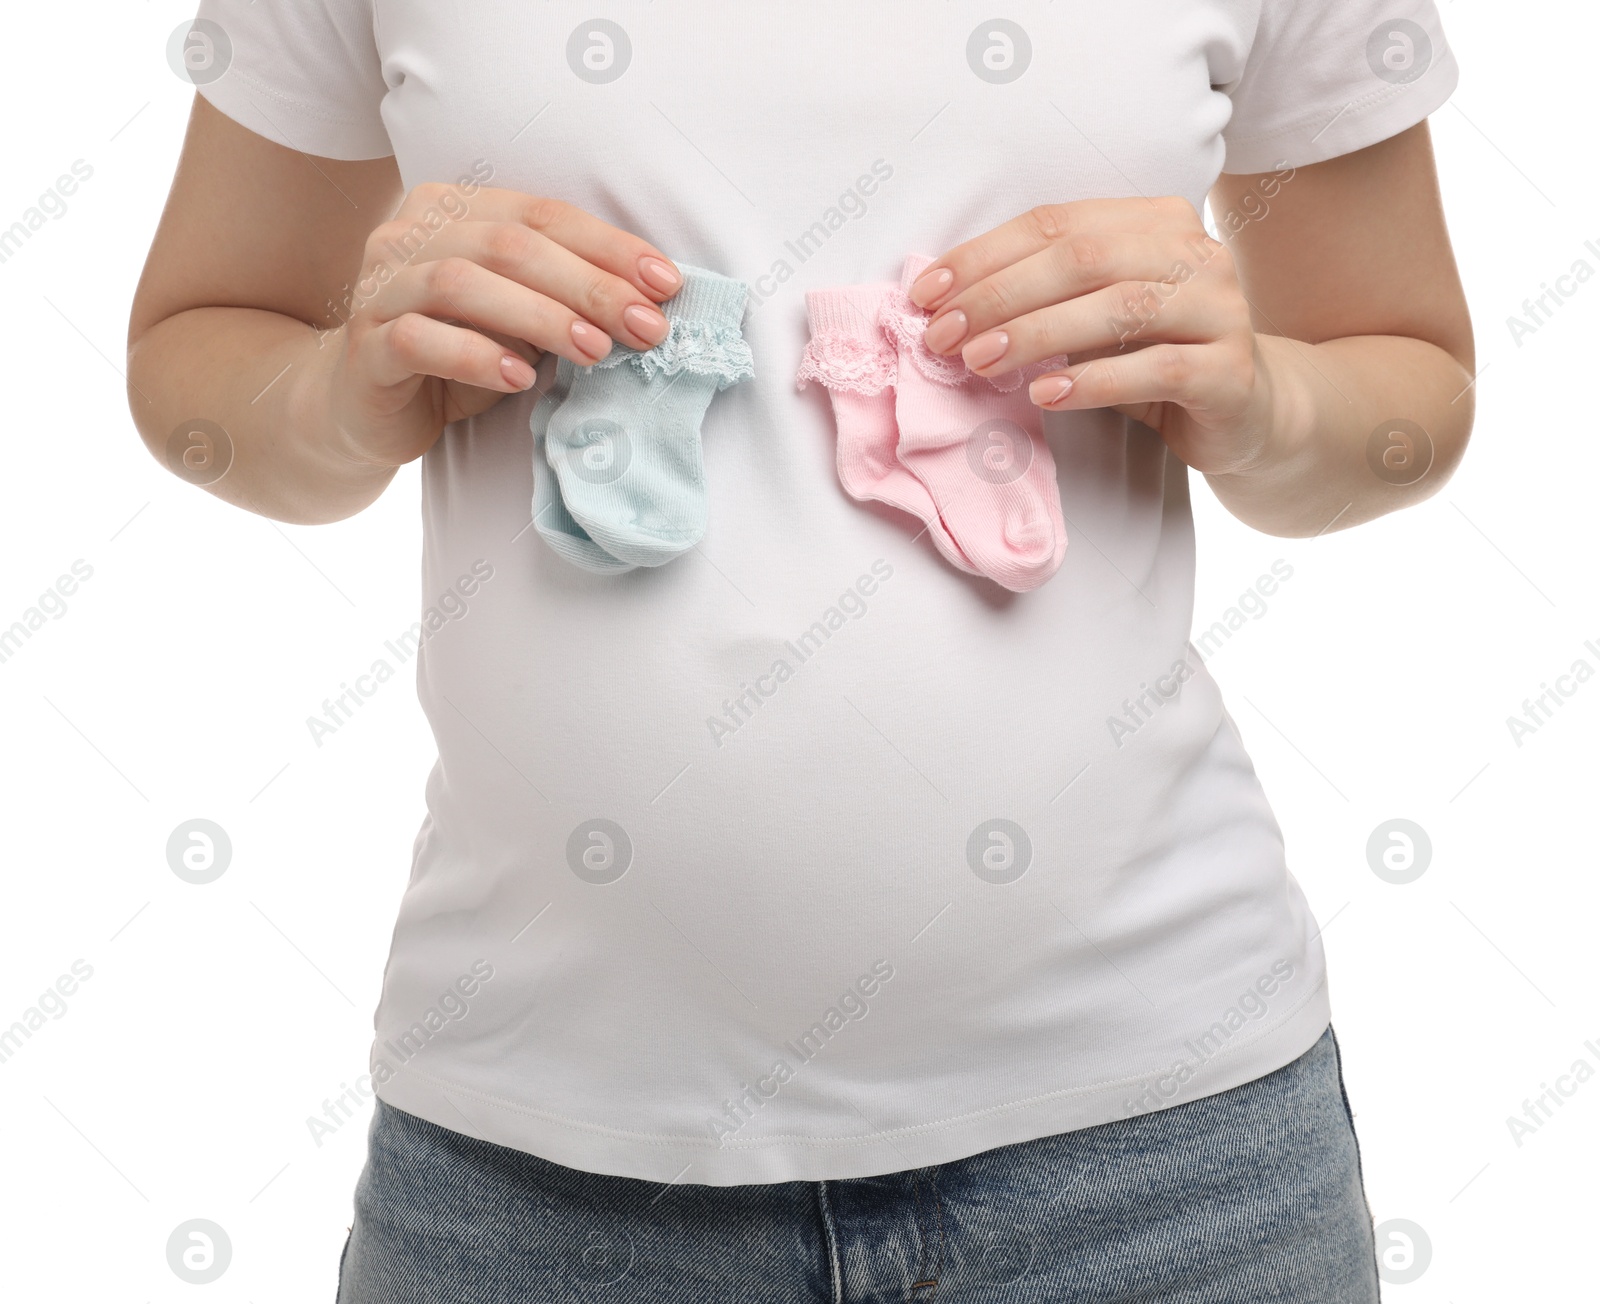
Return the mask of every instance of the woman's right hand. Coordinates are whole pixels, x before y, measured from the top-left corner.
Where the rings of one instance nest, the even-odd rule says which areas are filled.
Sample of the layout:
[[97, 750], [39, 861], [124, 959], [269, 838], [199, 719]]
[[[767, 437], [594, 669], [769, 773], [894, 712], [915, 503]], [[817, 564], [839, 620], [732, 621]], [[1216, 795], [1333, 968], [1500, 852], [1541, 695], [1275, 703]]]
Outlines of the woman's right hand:
[[410, 191], [396, 214], [369, 234], [348, 320], [322, 337], [327, 363], [315, 371], [301, 399], [317, 405], [339, 437], [338, 453], [354, 463], [395, 468], [426, 453], [447, 423], [483, 412], [505, 395], [530, 388], [540, 356], [550, 351], [584, 367], [607, 355], [615, 342], [646, 350], [667, 336], [668, 323], [655, 304], [676, 294], [683, 280], [671, 261], [648, 243], [562, 201], [501, 189], [425, 184]]

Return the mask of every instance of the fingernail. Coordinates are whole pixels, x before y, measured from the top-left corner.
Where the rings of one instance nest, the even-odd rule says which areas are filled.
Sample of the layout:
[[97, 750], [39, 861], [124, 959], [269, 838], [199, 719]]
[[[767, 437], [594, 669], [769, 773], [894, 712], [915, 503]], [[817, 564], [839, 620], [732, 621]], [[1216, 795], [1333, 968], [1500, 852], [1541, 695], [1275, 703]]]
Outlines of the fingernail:
[[1073, 380], [1069, 377], [1045, 377], [1034, 381], [1030, 387], [1030, 400], [1038, 406], [1048, 406], [1064, 399], [1073, 389]]
[[607, 335], [592, 326], [580, 321], [575, 321], [571, 328], [571, 336], [577, 348], [586, 356], [596, 361], [607, 356], [612, 346], [612, 341]]
[[968, 319], [962, 310], [953, 310], [937, 319], [928, 326], [924, 336], [924, 342], [931, 351], [938, 353], [944, 353], [954, 348], [966, 336], [969, 326]]
[[660, 343], [668, 333], [668, 324], [664, 316], [657, 310], [639, 305], [632, 305], [624, 311], [623, 317], [635, 334], [653, 344]]
[[653, 288], [664, 293], [674, 292], [682, 285], [682, 276], [669, 264], [653, 256], [640, 259], [640, 272], [643, 279]]
[[536, 372], [526, 361], [515, 355], [507, 354], [502, 357], [500, 365], [501, 372], [506, 382], [518, 390], [525, 390], [534, 384]]
[[954, 282], [953, 272], [945, 268], [929, 269], [913, 283], [909, 297], [918, 305], [925, 308], [930, 307], [949, 292]]
[[1003, 331], [990, 331], [971, 341], [962, 351], [963, 359], [970, 370], [979, 370], [996, 362], [1004, 355], [1009, 347], [1009, 335]]

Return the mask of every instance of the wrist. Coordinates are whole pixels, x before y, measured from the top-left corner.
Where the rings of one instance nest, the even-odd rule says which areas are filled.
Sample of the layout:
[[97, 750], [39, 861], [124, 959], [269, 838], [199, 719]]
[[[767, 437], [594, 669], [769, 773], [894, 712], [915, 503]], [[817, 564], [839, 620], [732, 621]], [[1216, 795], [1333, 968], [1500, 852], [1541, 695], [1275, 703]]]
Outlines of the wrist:
[[300, 445], [303, 456], [334, 483], [347, 484], [357, 491], [368, 485], [387, 483], [397, 468], [393, 465], [382, 463], [368, 455], [341, 421], [336, 405], [334, 384], [345, 345], [345, 332], [343, 328], [319, 334], [315, 349], [290, 385], [285, 414], [289, 436]]
[[1256, 334], [1257, 412], [1254, 435], [1245, 441], [1238, 461], [1226, 471], [1217, 473], [1210, 478], [1242, 484], [1272, 481], [1300, 464], [1313, 446], [1316, 423], [1316, 407], [1306, 380], [1309, 363], [1303, 351], [1310, 348], [1283, 337]]

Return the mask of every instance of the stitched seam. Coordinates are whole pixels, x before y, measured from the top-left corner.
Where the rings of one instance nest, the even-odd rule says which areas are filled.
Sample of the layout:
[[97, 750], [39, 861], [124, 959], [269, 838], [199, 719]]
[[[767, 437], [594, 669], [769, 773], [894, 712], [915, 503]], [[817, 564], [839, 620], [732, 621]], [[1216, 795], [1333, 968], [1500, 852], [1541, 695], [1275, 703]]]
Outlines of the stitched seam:
[[[1347, 118], [1359, 118], [1370, 110], [1396, 100], [1408, 90], [1431, 84], [1432, 74], [1444, 64], [1436, 64], [1415, 82], [1383, 87], [1349, 103], [1340, 110], [1335, 121], [1343, 121]], [[1327, 111], [1327, 106], [1321, 106], [1318, 110], [1305, 114], [1285, 125], [1247, 136], [1227, 136], [1228, 141], [1236, 147], [1253, 146], [1289, 135], [1297, 134], [1321, 121]]]
[[827, 1248], [828, 1265], [832, 1292], [832, 1304], [844, 1304], [842, 1274], [837, 1236], [827, 1190], [827, 1183], [825, 1179], [816, 1184], [817, 1205], [824, 1232], [824, 1242]]
[[353, 117], [346, 117], [327, 113], [319, 107], [293, 97], [261, 81], [242, 69], [236, 67], [231, 70], [231, 74], [262, 95], [296, 111], [303, 116], [327, 124], [368, 128], [372, 125], [369, 120]]
[[[1363, 1205], [1366, 1211], [1369, 1226], [1375, 1233], [1375, 1217], [1366, 1193], [1359, 1135], [1356, 1130], [1342, 1067], [1342, 1055], [1336, 1032], [1330, 1023], [1328, 1030], [1335, 1056], [1336, 1075], [1338, 1079], [1342, 1104], [1350, 1127], [1357, 1160], [1358, 1185], [1361, 1190]], [[1374, 1234], [1372, 1268], [1378, 1284], [1378, 1297], [1381, 1303], [1381, 1275], [1377, 1269], [1376, 1247]]]
[[[754, 1153], [781, 1144], [804, 1150], [825, 1150], [857, 1146], [899, 1136], [919, 1136], [1046, 1103], [1139, 1084], [1155, 1072], [1165, 1071], [1166, 1065], [1127, 1077], [1043, 1094], [913, 1126], [875, 1132], [867, 1135], [819, 1139], [787, 1134], [743, 1142], [719, 1142], [691, 1134], [657, 1134], [632, 1131], [574, 1120], [408, 1068], [408, 1074], [451, 1092], [576, 1131], [639, 1144]], [[1321, 981], [1296, 1003], [1284, 1011], [1282, 1019], [1246, 1042], [1232, 1042], [1207, 1063], [1215, 1064], [1281, 1030], [1290, 1017], [1326, 988], [1326, 973]]]
[[917, 1286], [927, 1278], [927, 1242], [923, 1229], [922, 1199], [920, 1182], [917, 1171], [910, 1172], [914, 1205], [914, 1223], [917, 1240], [917, 1251], [915, 1273], [912, 1281], [908, 1283], [907, 1298], [911, 1298]]
[[[1329, 105], [1319, 105], [1287, 123], [1263, 132], [1232, 138], [1241, 144], [1269, 140], [1281, 135], [1295, 133], [1315, 124], [1326, 116]], [[1393, 98], [1408, 88], [1408, 84], [1384, 86], [1340, 107], [1336, 118], [1342, 119], [1348, 115], [1359, 115], [1369, 108]]]

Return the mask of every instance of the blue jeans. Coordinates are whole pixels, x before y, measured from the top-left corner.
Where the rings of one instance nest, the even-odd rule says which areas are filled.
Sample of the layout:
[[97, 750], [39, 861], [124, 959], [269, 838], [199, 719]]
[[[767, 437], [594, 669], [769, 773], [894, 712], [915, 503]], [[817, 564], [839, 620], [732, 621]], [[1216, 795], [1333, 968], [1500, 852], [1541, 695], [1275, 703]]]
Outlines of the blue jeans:
[[1206, 1098], [1128, 1119], [995, 1149], [942, 1165], [869, 1178], [725, 1187], [666, 1185], [578, 1171], [437, 1126], [378, 1101], [340, 1270], [338, 1304], [523, 1304], [590, 1300], [632, 1304], [880, 1304], [939, 1300], [954, 1304], [1369, 1304], [1379, 1299], [1372, 1225], [1332, 1028], [1303, 1057], [1260, 1079]]

